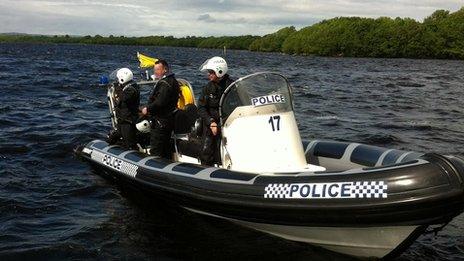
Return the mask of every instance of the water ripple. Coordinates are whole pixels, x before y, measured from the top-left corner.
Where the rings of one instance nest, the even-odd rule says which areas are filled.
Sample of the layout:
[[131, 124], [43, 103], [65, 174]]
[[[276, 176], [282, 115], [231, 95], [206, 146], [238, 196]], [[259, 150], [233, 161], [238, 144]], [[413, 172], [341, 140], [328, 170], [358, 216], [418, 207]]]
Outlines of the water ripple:
[[[95, 138], [103, 138], [109, 127], [105, 90], [97, 86], [99, 76], [125, 65], [137, 71], [136, 51], [142, 52], [167, 59], [178, 77], [190, 80], [197, 96], [207, 79], [197, 68], [207, 58], [220, 54], [222, 50], [160, 47], [4, 44], [0, 44], [0, 131], [0, 259], [201, 259], [239, 259], [254, 260], [273, 259], [350, 260], [350, 258], [317, 248], [283, 240], [239, 227], [224, 221], [202, 217], [174, 207], [170, 204], [149, 199], [144, 202], [97, 176], [90, 168], [73, 157], [72, 150], [77, 145]], [[294, 88], [296, 113], [303, 140], [314, 138], [361, 142], [393, 148], [457, 154], [464, 154], [464, 109], [462, 105], [464, 61], [306, 57], [230, 50], [227, 54], [231, 77], [235, 78], [259, 71], [274, 71], [286, 75]], [[458, 260], [464, 255], [464, 218], [461, 214], [435, 238], [422, 236], [399, 260]]]

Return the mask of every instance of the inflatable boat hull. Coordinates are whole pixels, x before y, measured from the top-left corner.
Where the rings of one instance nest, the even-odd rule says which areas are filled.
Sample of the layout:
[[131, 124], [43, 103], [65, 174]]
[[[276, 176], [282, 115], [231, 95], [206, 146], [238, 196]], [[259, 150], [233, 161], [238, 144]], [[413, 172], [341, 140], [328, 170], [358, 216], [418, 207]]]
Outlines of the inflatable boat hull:
[[[464, 203], [463, 183], [464, 169], [463, 161], [454, 157], [446, 157], [435, 154], [418, 155], [415, 159], [399, 156], [394, 164], [378, 166], [374, 163], [368, 167], [350, 169], [317, 173], [257, 174], [230, 171], [224, 169], [158, 159], [133, 151], [126, 151], [117, 146], [110, 146], [102, 141], [93, 141], [79, 149], [78, 154], [95, 168], [98, 174], [114, 178], [122, 184], [132, 186], [171, 201], [194, 212], [226, 219], [241, 225], [287, 239], [318, 245], [337, 252], [362, 257], [384, 257], [399, 254], [417, 238], [428, 226], [446, 223], [463, 211]], [[322, 147], [313, 142], [304, 144], [308, 159], [329, 162], [331, 155], [318, 152]], [[356, 147], [365, 145], [353, 145], [347, 144], [339, 160], [347, 153], [356, 154]], [[379, 157], [386, 158], [391, 151], [385, 149]], [[400, 158], [406, 161], [400, 162]]]

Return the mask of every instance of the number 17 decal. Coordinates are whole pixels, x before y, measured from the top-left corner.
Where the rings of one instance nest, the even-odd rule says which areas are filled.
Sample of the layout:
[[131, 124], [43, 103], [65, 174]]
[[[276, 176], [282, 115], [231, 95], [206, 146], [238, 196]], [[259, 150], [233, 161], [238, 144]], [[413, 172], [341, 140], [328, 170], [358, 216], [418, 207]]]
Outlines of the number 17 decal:
[[280, 116], [278, 115], [276, 116], [270, 116], [269, 121], [268, 121], [272, 128], [272, 131], [279, 131], [280, 129]]

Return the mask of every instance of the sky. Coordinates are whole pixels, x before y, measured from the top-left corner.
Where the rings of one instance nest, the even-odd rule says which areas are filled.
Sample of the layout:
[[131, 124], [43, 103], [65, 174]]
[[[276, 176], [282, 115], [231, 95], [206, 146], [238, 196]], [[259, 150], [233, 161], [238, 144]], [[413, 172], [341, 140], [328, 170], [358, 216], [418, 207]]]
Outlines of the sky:
[[246, 35], [262, 35], [274, 32], [281, 28], [293, 25], [298, 29], [318, 22], [325, 19], [343, 16], [355, 16], [376, 18], [382, 16], [393, 17], [408, 17], [421, 21], [436, 10], [443, 9], [453, 12], [464, 6], [464, 0], [277, 0], [273, 1], [253, 0], [167, 0], [163, 1], [133, 0], [0, 0], [0, 33], [14, 32], [38, 34], [103, 35], [148, 36], [146, 35], [199, 36]]

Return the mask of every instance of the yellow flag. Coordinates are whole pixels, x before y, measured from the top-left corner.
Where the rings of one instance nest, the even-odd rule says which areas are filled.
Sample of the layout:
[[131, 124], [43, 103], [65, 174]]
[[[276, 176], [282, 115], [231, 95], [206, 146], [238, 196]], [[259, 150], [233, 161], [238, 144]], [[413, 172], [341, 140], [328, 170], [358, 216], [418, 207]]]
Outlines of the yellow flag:
[[137, 56], [140, 62], [140, 67], [143, 68], [153, 67], [155, 63], [158, 59], [147, 56], [142, 54], [138, 52], [137, 51]]

